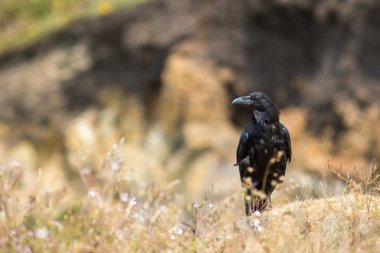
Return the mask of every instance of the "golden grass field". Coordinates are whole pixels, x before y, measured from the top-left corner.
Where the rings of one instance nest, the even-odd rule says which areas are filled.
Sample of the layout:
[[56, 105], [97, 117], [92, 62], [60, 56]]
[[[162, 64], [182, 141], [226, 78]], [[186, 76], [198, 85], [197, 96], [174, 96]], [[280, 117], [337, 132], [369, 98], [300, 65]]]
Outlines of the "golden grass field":
[[[247, 218], [243, 216], [242, 194], [239, 185], [223, 192], [215, 192], [210, 185], [210, 190], [199, 203], [191, 203], [180, 191], [181, 180], [176, 180], [165, 186], [153, 181], [147, 188], [140, 188], [128, 176], [128, 169], [124, 167], [119, 145], [115, 145], [105, 157], [103, 162], [95, 172], [85, 168], [77, 171], [88, 194], [75, 194], [75, 188], [68, 187], [52, 192], [44, 189], [37, 180], [33, 193], [22, 191], [23, 169], [15, 160], [0, 167], [0, 252], [243, 252], [379, 252], [380, 246], [379, 234], [380, 230], [380, 203], [377, 164], [373, 163], [369, 175], [360, 177], [356, 180], [345, 178], [337, 172], [335, 173], [345, 184], [344, 190], [338, 195], [313, 197], [293, 198], [289, 194], [289, 187], [284, 187], [278, 190], [271, 209]], [[306, 189], [298, 188], [300, 195]]]

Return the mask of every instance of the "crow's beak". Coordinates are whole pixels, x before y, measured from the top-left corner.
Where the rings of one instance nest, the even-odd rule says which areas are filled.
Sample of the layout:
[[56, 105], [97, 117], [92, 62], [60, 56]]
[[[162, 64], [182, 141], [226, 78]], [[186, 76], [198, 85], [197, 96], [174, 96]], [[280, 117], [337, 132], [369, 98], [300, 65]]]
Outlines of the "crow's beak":
[[254, 101], [250, 100], [250, 96], [243, 96], [239, 97], [234, 100], [233, 100], [232, 104], [235, 105], [239, 105], [245, 107], [249, 107], [254, 103], [252, 102]]

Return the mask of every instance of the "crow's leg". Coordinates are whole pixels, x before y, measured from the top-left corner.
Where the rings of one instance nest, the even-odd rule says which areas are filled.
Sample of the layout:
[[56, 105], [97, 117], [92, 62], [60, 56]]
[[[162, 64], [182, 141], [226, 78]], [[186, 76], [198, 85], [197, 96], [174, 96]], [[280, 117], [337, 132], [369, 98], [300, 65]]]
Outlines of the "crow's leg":
[[257, 211], [261, 212], [262, 211], [268, 206], [268, 199], [265, 198], [265, 199], [260, 198], [258, 202], [257, 209]]
[[254, 205], [253, 212], [259, 211], [260, 212], [264, 210], [268, 205], [269, 201], [268, 198], [261, 198], [260, 196], [256, 196]]
[[269, 207], [271, 210], [272, 207], [271, 194], [268, 194], [268, 197]]
[[245, 200], [245, 212], [246, 216], [250, 216], [251, 215], [251, 211], [249, 203]]
[[245, 212], [246, 216], [251, 216], [253, 208], [253, 198], [251, 192], [251, 190], [249, 189], [245, 189], [244, 199], [245, 205]]
[[254, 196], [251, 196], [251, 200], [250, 205], [251, 214], [256, 211], [255, 209], [255, 205]]

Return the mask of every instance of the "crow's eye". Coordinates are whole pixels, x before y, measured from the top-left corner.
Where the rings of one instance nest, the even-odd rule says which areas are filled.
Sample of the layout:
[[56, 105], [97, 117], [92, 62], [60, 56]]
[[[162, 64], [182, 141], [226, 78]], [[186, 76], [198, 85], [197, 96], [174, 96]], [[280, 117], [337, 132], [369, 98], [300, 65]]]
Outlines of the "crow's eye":
[[266, 111], [266, 108], [260, 100], [256, 100], [255, 102], [255, 106], [256, 110], [262, 111]]

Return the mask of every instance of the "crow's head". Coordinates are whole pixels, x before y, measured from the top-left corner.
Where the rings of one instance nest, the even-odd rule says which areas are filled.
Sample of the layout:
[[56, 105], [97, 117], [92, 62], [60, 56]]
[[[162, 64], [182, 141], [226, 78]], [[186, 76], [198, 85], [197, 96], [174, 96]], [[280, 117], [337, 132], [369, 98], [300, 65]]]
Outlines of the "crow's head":
[[232, 104], [241, 106], [246, 108], [250, 110], [254, 113], [255, 113], [255, 111], [262, 113], [264, 113], [269, 120], [274, 121], [278, 120], [279, 118], [279, 111], [275, 103], [267, 96], [264, 93], [260, 92], [254, 92], [247, 96], [243, 96], [239, 97], [234, 100], [233, 100]]

